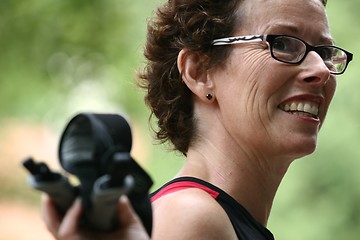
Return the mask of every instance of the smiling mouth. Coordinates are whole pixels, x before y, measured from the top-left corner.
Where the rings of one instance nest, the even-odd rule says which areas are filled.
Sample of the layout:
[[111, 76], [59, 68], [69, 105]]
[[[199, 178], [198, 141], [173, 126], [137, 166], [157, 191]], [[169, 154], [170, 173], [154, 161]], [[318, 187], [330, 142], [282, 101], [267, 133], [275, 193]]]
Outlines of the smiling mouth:
[[280, 105], [279, 108], [284, 111], [288, 113], [300, 116], [310, 117], [315, 119], [319, 119], [319, 115], [318, 117], [319, 111], [319, 104], [314, 102], [304, 101], [295, 101], [291, 102], [288, 102]]

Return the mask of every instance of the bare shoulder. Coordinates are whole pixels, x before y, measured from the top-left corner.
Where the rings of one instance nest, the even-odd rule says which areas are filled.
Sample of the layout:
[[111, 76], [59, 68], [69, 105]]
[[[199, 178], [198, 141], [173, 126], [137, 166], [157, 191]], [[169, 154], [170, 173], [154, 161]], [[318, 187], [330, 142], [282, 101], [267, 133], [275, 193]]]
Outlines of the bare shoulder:
[[153, 203], [154, 221], [153, 235], [152, 239], [158, 240], [165, 239], [208, 239], [237, 239], [231, 223], [226, 213], [220, 205], [207, 193], [202, 190], [194, 188], [183, 190], [169, 194], [160, 198]]

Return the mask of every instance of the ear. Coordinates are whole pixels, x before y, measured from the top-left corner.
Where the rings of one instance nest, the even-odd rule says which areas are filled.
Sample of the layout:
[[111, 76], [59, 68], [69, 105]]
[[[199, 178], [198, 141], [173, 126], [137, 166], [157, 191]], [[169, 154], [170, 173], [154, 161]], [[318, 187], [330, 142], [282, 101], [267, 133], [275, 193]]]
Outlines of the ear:
[[183, 81], [192, 92], [200, 99], [206, 102], [211, 102], [214, 98], [210, 99], [210, 100], [206, 97], [209, 93], [213, 95], [214, 89], [214, 83], [208, 76], [206, 65], [206, 61], [205, 57], [195, 52], [189, 51], [191, 50], [182, 49], [179, 53], [177, 60], [177, 65]]

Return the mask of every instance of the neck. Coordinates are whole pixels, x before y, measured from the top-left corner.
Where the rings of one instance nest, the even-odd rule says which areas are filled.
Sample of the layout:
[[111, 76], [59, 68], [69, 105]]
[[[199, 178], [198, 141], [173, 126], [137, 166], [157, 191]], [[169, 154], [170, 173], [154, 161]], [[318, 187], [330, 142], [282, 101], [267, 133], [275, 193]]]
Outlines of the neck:
[[[278, 161], [278, 159], [267, 159], [256, 156], [247, 154], [242, 150], [238, 150], [234, 153], [234, 148], [227, 143], [223, 145], [214, 144], [210, 142], [206, 142], [205, 147], [198, 146], [195, 148], [190, 148], [187, 155], [187, 160], [183, 168], [179, 173], [180, 176], [194, 176], [209, 182], [217, 186], [222, 189], [230, 195], [249, 211], [250, 214], [260, 223], [266, 226], [276, 192], [289, 164], [284, 164], [284, 161]], [[282, 162], [281, 166], [275, 166], [277, 162]]]

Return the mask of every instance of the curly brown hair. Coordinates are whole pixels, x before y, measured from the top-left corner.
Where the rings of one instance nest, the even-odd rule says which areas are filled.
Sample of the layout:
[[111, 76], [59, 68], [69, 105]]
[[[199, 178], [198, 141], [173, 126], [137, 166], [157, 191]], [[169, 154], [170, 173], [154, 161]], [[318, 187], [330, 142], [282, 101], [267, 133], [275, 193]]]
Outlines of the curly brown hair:
[[[198, 53], [204, 56], [208, 61], [205, 68], [209, 68], [223, 61], [228, 55], [229, 51], [229, 47], [217, 48], [211, 47], [212, 40], [216, 38], [231, 36], [240, 19], [237, 18], [236, 12], [240, 3], [245, 0], [168, 0], [165, 4], [158, 8], [155, 17], [149, 22], [147, 38], [144, 54], [147, 60], [147, 64], [144, 69], [139, 75], [140, 80], [139, 85], [143, 88], [147, 90], [145, 101], [150, 108], [152, 113], [150, 117], [154, 115], [157, 119], [158, 128], [154, 129], [157, 139], [161, 142], [171, 141], [175, 149], [186, 155], [191, 142], [194, 141], [196, 132], [193, 115], [193, 104], [192, 93], [184, 83], [177, 67], [177, 59], [179, 52], [183, 49], [187, 49]], [[321, 0], [324, 5], [326, 5], [326, 0]]]

